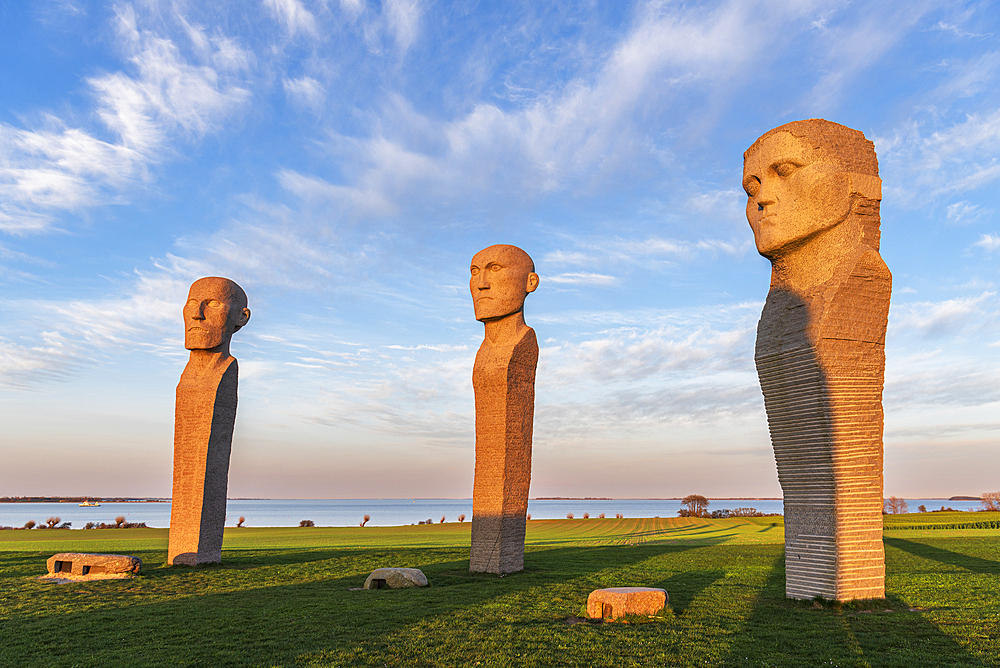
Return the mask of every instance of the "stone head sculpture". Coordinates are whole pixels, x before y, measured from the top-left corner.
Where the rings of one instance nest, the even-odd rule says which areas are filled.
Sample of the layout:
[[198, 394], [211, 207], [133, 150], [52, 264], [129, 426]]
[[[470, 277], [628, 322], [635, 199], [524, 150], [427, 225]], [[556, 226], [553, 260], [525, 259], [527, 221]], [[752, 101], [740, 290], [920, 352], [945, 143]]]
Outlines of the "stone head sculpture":
[[231, 338], [234, 333], [247, 324], [251, 315], [246, 294], [240, 286], [230, 279], [218, 277], [205, 277], [194, 282], [189, 291], [188, 299], [183, 309], [185, 328], [185, 347], [190, 350], [205, 350], [224, 353], [228, 356]]
[[522, 312], [525, 299], [528, 293], [533, 292], [539, 284], [539, 277], [534, 271], [533, 261], [526, 252], [516, 246], [500, 244], [489, 247], [479, 252], [473, 257], [470, 268], [471, 275], [470, 288], [473, 297], [476, 319], [483, 322], [488, 322]]
[[469, 569], [474, 572], [510, 573], [523, 569], [527, 502], [530, 480], [535, 377], [539, 348], [534, 331], [524, 323], [523, 309], [526, 296], [537, 288], [539, 279], [530, 256], [519, 248], [509, 245], [493, 245], [475, 254], [470, 265], [470, 284], [476, 319], [485, 324], [485, 338], [477, 354], [473, 372], [476, 412], [476, 463], [473, 494], [473, 514]]
[[762, 135], [744, 154], [743, 186], [748, 196], [746, 213], [759, 253], [775, 263], [776, 278], [796, 282], [796, 258], [804, 252], [811, 266], [835, 264], [838, 257], [861, 244], [877, 251], [879, 247], [879, 203], [882, 196], [874, 145], [859, 131], [822, 119], [811, 119], [784, 124]]
[[219, 277], [206, 277], [192, 283], [183, 311], [185, 326], [185, 346], [191, 354], [176, 389], [174, 442], [174, 469], [170, 529], [168, 543], [168, 563], [191, 565], [220, 562], [228, 484], [228, 473], [238, 398], [238, 363], [229, 350], [232, 335], [247, 323], [251, 315], [246, 294], [233, 280]]
[[884, 559], [881, 516], [884, 346], [892, 276], [878, 252], [881, 186], [874, 146], [861, 132], [819, 118], [784, 124], [762, 135], [744, 154], [743, 186], [748, 196], [746, 213], [759, 253], [772, 262], [771, 284], [758, 326], [755, 355], [784, 502], [786, 594], [794, 598], [880, 598], [884, 596]]

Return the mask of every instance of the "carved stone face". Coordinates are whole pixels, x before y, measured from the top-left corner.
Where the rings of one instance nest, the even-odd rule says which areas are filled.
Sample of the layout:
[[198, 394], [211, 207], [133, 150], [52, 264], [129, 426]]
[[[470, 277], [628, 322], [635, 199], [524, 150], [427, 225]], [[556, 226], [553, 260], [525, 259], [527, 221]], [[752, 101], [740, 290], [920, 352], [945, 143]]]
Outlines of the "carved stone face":
[[787, 132], [777, 132], [749, 151], [744, 165], [743, 186], [748, 195], [746, 215], [754, 234], [757, 249], [762, 256], [772, 258], [803, 243], [811, 237], [844, 221], [850, 211], [852, 199], [849, 174], [825, 155], [823, 150]]
[[485, 249], [476, 254], [472, 260], [471, 267], [470, 290], [473, 298], [476, 320], [483, 321], [501, 318], [522, 310], [526, 295], [535, 290], [539, 282], [539, 277], [533, 270], [533, 263], [528, 255], [521, 249], [511, 245], [496, 245]]
[[241, 288], [229, 279], [213, 277], [199, 279], [192, 284], [183, 312], [185, 325], [185, 348], [191, 350], [210, 350], [229, 342], [233, 333], [246, 324], [251, 314], [246, 305], [246, 299]]

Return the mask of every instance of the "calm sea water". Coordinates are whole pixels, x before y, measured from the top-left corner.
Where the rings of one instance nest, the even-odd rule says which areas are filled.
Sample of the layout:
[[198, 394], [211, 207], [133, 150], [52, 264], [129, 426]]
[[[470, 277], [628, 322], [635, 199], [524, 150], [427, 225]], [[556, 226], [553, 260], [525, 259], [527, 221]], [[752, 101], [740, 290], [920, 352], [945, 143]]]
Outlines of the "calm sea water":
[[[332, 499], [328, 500], [229, 500], [227, 508], [227, 526], [235, 525], [241, 515], [246, 518], [245, 526], [296, 526], [304, 519], [313, 520], [317, 526], [357, 526], [366, 514], [371, 516], [368, 526], [394, 526], [412, 524], [430, 519], [436, 524], [443, 516], [447, 522], [455, 522], [463, 513], [469, 521], [472, 515], [472, 499]], [[170, 502], [143, 502], [139, 503], [104, 503], [99, 507], [80, 508], [77, 503], [0, 503], [0, 526], [22, 526], [30, 520], [43, 524], [49, 517], [59, 516], [62, 522], [71, 522], [74, 529], [81, 529], [88, 522], [113, 523], [116, 516], [125, 516], [128, 522], [143, 522], [152, 527], [169, 527]], [[528, 510], [534, 519], [563, 519], [571, 512], [579, 520], [586, 512], [593, 518], [604, 512], [609, 518], [620, 512], [626, 517], [674, 517], [681, 507], [680, 500], [645, 500], [639, 499], [593, 500], [530, 500]], [[708, 510], [752, 507], [764, 513], [782, 513], [782, 500], [712, 499]], [[945, 506], [959, 510], [974, 510], [979, 507], [979, 501], [949, 501], [942, 499], [908, 499], [909, 509], [913, 513], [921, 503], [931, 510]]]

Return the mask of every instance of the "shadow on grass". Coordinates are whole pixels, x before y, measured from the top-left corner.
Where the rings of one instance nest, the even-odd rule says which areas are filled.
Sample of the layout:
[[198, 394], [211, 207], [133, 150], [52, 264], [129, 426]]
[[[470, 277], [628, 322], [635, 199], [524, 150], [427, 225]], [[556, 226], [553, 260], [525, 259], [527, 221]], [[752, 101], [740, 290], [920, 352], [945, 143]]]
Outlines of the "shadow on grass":
[[845, 603], [791, 600], [785, 597], [785, 570], [783, 556], [775, 562], [753, 604], [753, 610], [741, 631], [734, 637], [723, 666], [755, 665], [792, 667], [827, 665], [911, 668], [923, 665], [946, 666], [984, 666], [982, 662], [920, 613], [910, 611], [906, 601], [890, 593], [887, 599], [855, 601]]
[[[779, 546], [645, 544], [634, 546], [592, 546], [528, 550], [525, 571], [505, 577], [469, 573], [467, 548], [268, 550], [228, 550], [222, 566], [192, 569], [151, 566], [144, 576], [131, 580], [55, 586], [28, 581], [37, 572], [39, 555], [0, 556], [0, 571], [12, 574], [0, 588], [0, 665], [89, 666], [339, 666], [343, 665], [484, 666], [756, 665], [795, 666], [824, 664], [888, 666], [981, 665], [935, 626], [897, 600], [816, 609], [784, 598], [784, 569]], [[596, 587], [654, 585], [668, 590], [673, 614], [641, 624], [566, 624]], [[373, 568], [392, 564], [423, 569], [433, 586], [425, 589], [353, 591]], [[865, 612], [892, 607], [895, 613]]]
[[679, 573], [665, 579], [655, 582], [651, 586], [666, 590], [669, 597], [669, 606], [676, 615], [684, 614], [693, 601], [706, 589], [725, 577], [725, 572], [721, 570], [693, 570]]
[[[489, 643], [500, 642], [500, 652], [524, 642], [526, 649], [555, 633], [572, 633], [563, 621], [577, 611], [598, 578], [630, 580], [634, 568], [645, 577], [650, 558], [671, 559], [699, 546], [602, 546], [529, 551], [526, 571], [504, 577], [469, 573], [466, 549], [442, 549], [279, 551], [249, 554], [227, 553], [224, 565], [199, 568], [151, 567], [135, 580], [45, 586], [27, 579], [38, 570], [38, 555], [18, 555], [16, 560], [3, 559], [5, 569], [21, 579], [19, 590], [10, 601], [0, 594], [0, 665], [93, 666], [142, 666], [367, 665], [388, 659], [388, 665], [462, 665], [463, 657], [495, 657]], [[433, 586], [426, 589], [355, 591], [373, 567], [403, 565], [422, 568]], [[689, 572], [683, 582], [673, 581], [671, 594], [688, 603], [718, 577], [702, 578]], [[621, 629], [610, 629], [610, 639], [597, 635], [587, 642], [608, 644]], [[542, 650], [560, 652], [554, 642]]]
[[938, 562], [939, 563], [959, 567], [978, 574], [995, 575], [1000, 575], [1000, 563], [982, 558], [951, 551], [918, 542], [897, 538], [884, 537], [885, 544], [909, 553], [915, 556]]

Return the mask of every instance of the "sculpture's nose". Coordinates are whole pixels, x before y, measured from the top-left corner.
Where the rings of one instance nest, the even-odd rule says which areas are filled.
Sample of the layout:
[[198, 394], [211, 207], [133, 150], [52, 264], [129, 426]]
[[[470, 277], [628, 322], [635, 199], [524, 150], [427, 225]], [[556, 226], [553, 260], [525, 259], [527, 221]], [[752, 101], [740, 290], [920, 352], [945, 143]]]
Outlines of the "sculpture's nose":
[[205, 319], [204, 313], [205, 307], [205, 302], [198, 302], [194, 309], [192, 313], [192, 318], [199, 320]]
[[490, 284], [487, 278], [487, 271], [481, 271], [478, 277], [477, 289], [481, 290], [490, 289]]
[[761, 184], [758, 192], [755, 197], [758, 207], [758, 211], [764, 211], [765, 207], [775, 203], [776, 199], [769, 179], [764, 179]]

